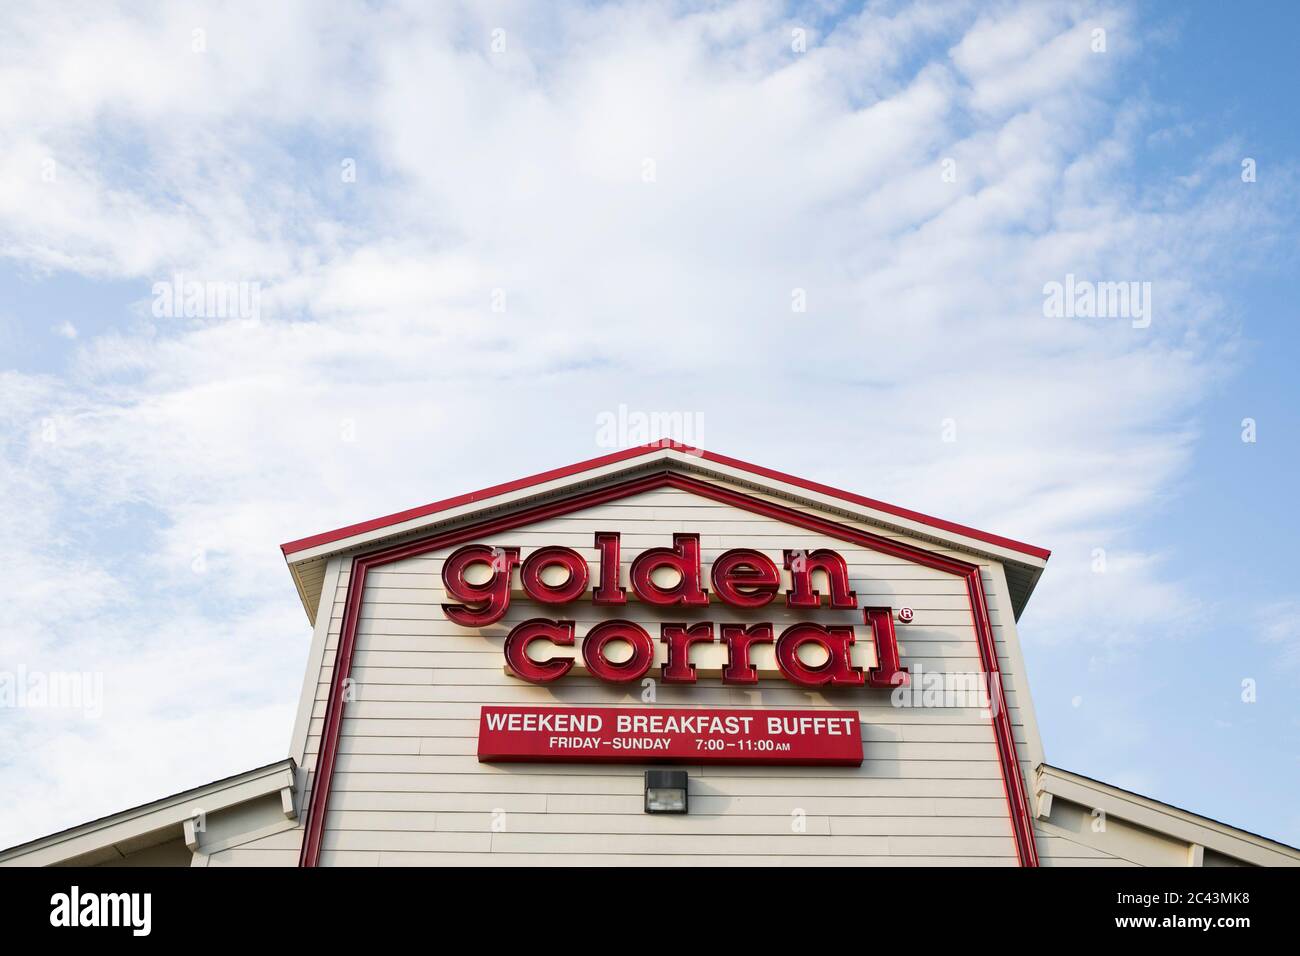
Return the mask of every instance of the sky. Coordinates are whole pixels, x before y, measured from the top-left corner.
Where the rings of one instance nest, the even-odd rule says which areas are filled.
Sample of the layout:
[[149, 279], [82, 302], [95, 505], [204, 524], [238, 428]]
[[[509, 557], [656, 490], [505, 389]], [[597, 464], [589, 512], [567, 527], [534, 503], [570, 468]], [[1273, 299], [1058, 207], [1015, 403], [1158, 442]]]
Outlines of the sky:
[[[1288, 3], [885, 3], [535, 4], [303, 3], [8, 5], [0, 13], [0, 676], [88, 674], [73, 706], [0, 705], [1, 847], [285, 757], [311, 632], [277, 545], [306, 535], [602, 454], [649, 437], [601, 423], [667, 415], [693, 444], [1051, 549], [1054, 554], [1019, 625], [1048, 762], [1297, 845], [1300, 833], [1300, 595], [1287, 553], [1300, 528], [1293, 491], [1300, 465], [1296, 66], [1291, 44], [1298, 16]], [[1119, 283], [1131, 296], [1100, 309], [1054, 309], [1050, 289]]]

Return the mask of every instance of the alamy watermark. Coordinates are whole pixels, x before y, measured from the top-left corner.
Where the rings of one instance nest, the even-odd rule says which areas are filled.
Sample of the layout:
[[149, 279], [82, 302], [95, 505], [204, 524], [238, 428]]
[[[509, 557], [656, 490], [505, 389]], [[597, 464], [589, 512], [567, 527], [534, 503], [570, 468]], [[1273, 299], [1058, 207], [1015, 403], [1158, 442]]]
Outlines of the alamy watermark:
[[910, 672], [907, 683], [895, 687], [891, 693], [891, 705], [897, 708], [964, 708], [989, 711], [989, 717], [996, 716], [1000, 709], [1001, 693], [1001, 673], [925, 671], [918, 663]]
[[1050, 281], [1043, 286], [1043, 316], [1051, 318], [1111, 318], [1130, 319], [1133, 328], [1144, 329], [1150, 326], [1152, 318], [1152, 283], [1148, 281], [1093, 282], [1088, 280], [1077, 280], [1073, 274], [1067, 274], [1064, 282]]
[[599, 448], [625, 448], [658, 442], [666, 446], [680, 445], [691, 451], [701, 449], [703, 440], [703, 412], [647, 412], [631, 409], [625, 404], [620, 404], [615, 411], [601, 411], [596, 417], [596, 443]]
[[260, 283], [244, 281], [223, 282], [219, 281], [189, 280], [177, 273], [171, 279], [153, 283], [152, 289], [153, 298], [152, 313], [156, 318], [201, 318], [214, 319], [237, 318], [252, 324], [260, 324]]
[[86, 718], [96, 719], [103, 715], [103, 674], [98, 672], [61, 672], [29, 671], [21, 664], [15, 671], [0, 671], [0, 708], [36, 708], [81, 711]]
[[50, 899], [51, 910], [49, 920], [51, 927], [114, 927], [129, 928], [135, 937], [151, 935], [151, 892], [83, 892], [75, 883], [68, 891], [54, 894]]

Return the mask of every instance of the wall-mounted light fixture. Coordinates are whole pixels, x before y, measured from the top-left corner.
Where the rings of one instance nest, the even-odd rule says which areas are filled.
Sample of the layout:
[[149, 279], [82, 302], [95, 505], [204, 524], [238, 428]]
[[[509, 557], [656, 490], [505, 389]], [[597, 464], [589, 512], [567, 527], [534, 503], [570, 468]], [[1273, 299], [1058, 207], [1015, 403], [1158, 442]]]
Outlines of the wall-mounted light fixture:
[[645, 774], [645, 790], [644, 809], [646, 813], [657, 814], [667, 813], [684, 814], [688, 812], [687, 772], [682, 770], [647, 770]]

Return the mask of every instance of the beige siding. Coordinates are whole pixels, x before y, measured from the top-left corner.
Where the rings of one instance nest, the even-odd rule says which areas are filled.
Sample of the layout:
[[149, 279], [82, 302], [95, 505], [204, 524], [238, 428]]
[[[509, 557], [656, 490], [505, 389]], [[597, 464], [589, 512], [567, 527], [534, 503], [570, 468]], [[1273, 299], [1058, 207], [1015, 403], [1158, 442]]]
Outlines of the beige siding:
[[[442, 617], [441, 564], [447, 552], [437, 552], [370, 572], [353, 661], [358, 698], [347, 707], [324, 840], [323, 863], [572, 863], [679, 863], [689, 861], [772, 863], [1015, 864], [1016, 856], [990, 720], [977, 708], [903, 708], [892, 706], [888, 690], [809, 692], [772, 675], [756, 688], [736, 688], [704, 675], [694, 687], [657, 685], [659, 705], [856, 709], [861, 714], [866, 762], [859, 768], [691, 767], [691, 813], [685, 817], [651, 817], [641, 813], [643, 766], [479, 764], [474, 755], [481, 704], [640, 705], [642, 689], [616, 687], [573, 674], [548, 687], [534, 687], [504, 673], [501, 644], [511, 625], [535, 616], [574, 618], [581, 636], [595, 621], [615, 617], [635, 620], [656, 636], [663, 620], [770, 621], [779, 628], [798, 619], [857, 627], [857, 662], [870, 666], [874, 656], [859, 612], [790, 612], [777, 602], [754, 615], [719, 605], [666, 615], [633, 599], [623, 608], [599, 608], [583, 601], [558, 609], [532, 604], [519, 592], [504, 622], [478, 631], [457, 627]], [[898, 627], [903, 663], [914, 670], [973, 673], [981, 667], [962, 579], [677, 491], [660, 490], [482, 540], [529, 550], [544, 544], [566, 544], [595, 562], [594, 532], [621, 531], [624, 566], [643, 549], [668, 545], [675, 530], [700, 533], [705, 565], [729, 547], [760, 548], [779, 562], [782, 548], [832, 548], [846, 557], [860, 602], [914, 607], [917, 621]], [[1025, 767], [1041, 750], [1033, 723], [1022, 718], [1019, 656], [1004, 575], [996, 561], [948, 552], [982, 566], [1015, 735]], [[322, 595], [320, 671], [310, 716], [303, 728], [303, 765], [314, 766], [348, 581], [347, 563], [336, 559], [333, 594]]]
[[[181, 837], [173, 839], [114, 859], [92, 865], [109, 868], [134, 867], [182, 867], [190, 865], [191, 853]], [[80, 861], [73, 859], [62, 865], [76, 866], [82, 865]]]
[[1087, 865], [1184, 867], [1188, 865], [1188, 843], [1095, 811], [1058, 798], [1053, 800], [1050, 817], [1036, 823], [1042, 865]]
[[297, 865], [304, 831], [300, 826], [263, 836], [253, 838], [234, 846], [195, 858], [195, 866], [269, 866], [292, 867]]
[[200, 835], [198, 852], [194, 854], [192, 866], [254, 865], [265, 866], [293, 866], [297, 864], [304, 830], [299, 823], [284, 816], [280, 794], [272, 794], [209, 815], [206, 830]]

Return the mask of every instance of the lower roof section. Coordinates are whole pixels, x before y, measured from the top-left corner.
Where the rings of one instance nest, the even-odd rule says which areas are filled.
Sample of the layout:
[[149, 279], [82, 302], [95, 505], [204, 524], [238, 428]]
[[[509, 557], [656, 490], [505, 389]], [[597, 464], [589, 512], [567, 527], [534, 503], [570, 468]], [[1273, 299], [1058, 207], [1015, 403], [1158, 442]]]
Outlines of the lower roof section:
[[[192, 854], [217, 850], [210, 837], [220, 831], [222, 843], [237, 842], [243, 834], [237, 831], [275, 826], [291, 827], [296, 825], [295, 783], [297, 775], [295, 762], [288, 758], [101, 818], [1, 851], [0, 866], [102, 865], [115, 863], [157, 848], [178, 845], [186, 849], [181, 866], [190, 864]], [[279, 815], [263, 813], [255, 817], [241, 811], [254, 804], [264, 804], [279, 811]], [[168, 865], [160, 856], [151, 855], [140, 860], [150, 865]], [[225, 819], [239, 817], [233, 830]]]
[[1238, 866], [1300, 866], [1300, 849], [1108, 784], [1046, 764], [1039, 765], [1033, 777], [1039, 837], [1055, 837], [1082, 848], [1077, 856], [1067, 858], [1075, 862], [1112, 862], [1117, 865]]

